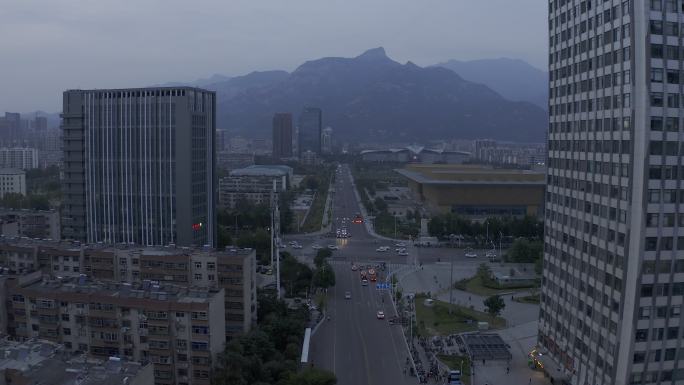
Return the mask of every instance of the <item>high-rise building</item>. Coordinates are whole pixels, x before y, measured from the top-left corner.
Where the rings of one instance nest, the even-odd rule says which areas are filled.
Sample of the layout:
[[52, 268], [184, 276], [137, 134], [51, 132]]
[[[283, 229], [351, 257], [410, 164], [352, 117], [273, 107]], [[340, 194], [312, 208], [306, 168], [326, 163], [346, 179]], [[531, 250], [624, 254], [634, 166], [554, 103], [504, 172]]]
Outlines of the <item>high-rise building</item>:
[[32, 125], [34, 130], [39, 131], [43, 131], [47, 130], [47, 119], [46, 117], [36, 116], [34, 120]]
[[272, 142], [273, 147], [272, 156], [277, 159], [288, 158], [293, 157], [293, 130], [292, 115], [289, 113], [276, 113], [273, 117], [273, 134]]
[[4, 125], [4, 131], [0, 133], [0, 138], [3, 142], [7, 144], [14, 143], [19, 140], [19, 137], [21, 125], [21, 115], [18, 113], [5, 112]]
[[327, 127], [323, 130], [321, 140], [321, 150], [323, 154], [332, 154], [333, 148], [333, 130], [331, 127]]
[[321, 154], [322, 118], [322, 111], [320, 108], [308, 107], [304, 109], [299, 118], [298, 133], [298, 153], [300, 157], [309, 150], [315, 154]]
[[90, 243], [131, 243], [145, 245], [213, 245], [215, 241], [215, 212], [216, 191], [215, 154], [215, 93], [191, 87], [102, 90], [69, 90], [64, 93], [63, 104], [64, 175], [63, 186], [63, 238], [81, 240]]
[[539, 329], [539, 346], [548, 352], [549, 364], [560, 366], [560, 370], [548, 369], [563, 375], [569, 384], [671, 384], [684, 382], [684, 356], [678, 348], [684, 339], [682, 304], [684, 289], [684, 230], [681, 148], [682, 110], [681, 106], [682, 60], [681, 20], [684, 16], [681, 2], [667, 0], [619, 1], [549, 0], [549, 29], [550, 114], [544, 262]]

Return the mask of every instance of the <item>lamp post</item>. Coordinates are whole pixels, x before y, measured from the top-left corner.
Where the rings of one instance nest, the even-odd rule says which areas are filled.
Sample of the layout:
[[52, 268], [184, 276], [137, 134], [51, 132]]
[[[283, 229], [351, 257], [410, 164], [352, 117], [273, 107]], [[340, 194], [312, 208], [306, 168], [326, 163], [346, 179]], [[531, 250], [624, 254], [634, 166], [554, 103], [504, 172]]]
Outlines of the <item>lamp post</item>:
[[397, 236], [397, 217], [398, 216], [394, 215], [394, 237], [396, 240]]

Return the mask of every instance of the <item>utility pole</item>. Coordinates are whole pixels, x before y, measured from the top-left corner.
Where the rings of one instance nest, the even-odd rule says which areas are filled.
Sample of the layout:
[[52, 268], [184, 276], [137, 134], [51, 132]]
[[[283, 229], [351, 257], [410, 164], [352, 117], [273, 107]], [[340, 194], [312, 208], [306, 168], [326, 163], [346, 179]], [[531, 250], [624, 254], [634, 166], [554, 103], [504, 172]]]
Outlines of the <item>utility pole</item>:
[[[272, 229], [272, 233], [276, 236], [273, 238], [272, 236], [272, 241], [275, 242], [276, 262], [277, 266], [276, 275], [277, 299], [281, 299], [281, 292], [280, 288], [281, 282], [280, 255], [279, 251], [280, 225], [279, 208], [279, 204], [276, 193], [276, 181], [274, 178], [273, 182], [272, 201], [273, 201], [272, 210], [273, 215], [272, 216], [273, 220]], [[272, 250], [273, 253], [273, 247]]]
[[452, 310], [453, 298], [453, 270], [454, 256], [452, 252], [451, 263], [450, 271], [449, 292], [449, 303], [450, 305], [449, 310], [449, 314], [452, 314]]

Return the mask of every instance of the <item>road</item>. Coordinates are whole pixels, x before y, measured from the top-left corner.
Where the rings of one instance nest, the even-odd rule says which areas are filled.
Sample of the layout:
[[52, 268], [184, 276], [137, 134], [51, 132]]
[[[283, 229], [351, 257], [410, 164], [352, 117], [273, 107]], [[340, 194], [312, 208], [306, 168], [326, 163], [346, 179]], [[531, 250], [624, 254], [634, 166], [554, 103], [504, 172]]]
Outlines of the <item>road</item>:
[[[298, 257], [311, 258], [316, 252], [310, 245], [315, 244], [325, 247], [329, 244], [334, 244], [340, 248], [334, 252], [332, 263], [336, 273], [336, 286], [328, 290], [327, 311], [331, 319], [323, 323], [313, 336], [310, 353], [315, 367], [321, 367], [335, 372], [339, 385], [417, 384], [416, 378], [403, 374], [408, 351], [400, 326], [390, 325], [387, 319], [377, 319], [377, 311], [384, 311], [388, 318], [394, 315], [389, 291], [376, 289], [372, 282], [367, 286], [362, 286], [358, 271], [351, 271], [352, 262], [361, 263], [373, 261], [386, 261], [390, 267], [407, 263], [409, 258], [391, 253], [379, 253], [375, 251], [378, 245], [375, 238], [368, 234], [364, 225], [350, 223], [360, 208], [353, 191], [349, 169], [343, 166], [337, 175], [333, 203], [333, 229], [345, 227], [352, 238], [337, 239], [333, 237], [287, 237], [286, 240], [297, 239], [305, 248], [293, 251]], [[380, 271], [379, 281], [385, 280], [387, 271]], [[345, 299], [345, 292], [351, 293], [351, 299]]]

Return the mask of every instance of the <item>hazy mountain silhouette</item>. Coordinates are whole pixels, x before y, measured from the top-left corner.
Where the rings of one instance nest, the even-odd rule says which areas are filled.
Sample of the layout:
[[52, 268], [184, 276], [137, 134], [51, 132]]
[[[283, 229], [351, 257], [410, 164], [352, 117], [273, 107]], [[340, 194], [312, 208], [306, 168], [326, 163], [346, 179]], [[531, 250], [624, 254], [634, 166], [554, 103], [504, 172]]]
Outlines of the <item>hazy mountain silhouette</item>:
[[329, 57], [306, 62], [289, 75], [281, 71], [255, 73], [206, 86], [218, 93], [217, 119], [219, 126], [240, 134], [266, 136], [270, 131], [273, 112], [291, 111], [297, 115], [305, 105], [322, 107], [324, 114], [324, 125], [333, 127], [338, 138], [342, 140], [374, 139], [383, 140], [389, 135], [394, 139], [474, 138], [487, 137], [503, 140], [524, 141], [543, 141], [548, 117], [544, 110], [530, 103], [509, 101], [486, 86], [464, 80], [452, 71], [438, 67], [422, 68], [412, 63], [400, 64], [387, 57], [383, 48], [374, 48], [354, 58]]
[[447, 68], [455, 72], [465, 80], [483, 84], [489, 87], [507, 99], [517, 101], [526, 101], [536, 104], [545, 109], [548, 105], [548, 73], [537, 68], [521, 60], [505, 58], [467, 61], [452, 60], [434, 65]]

